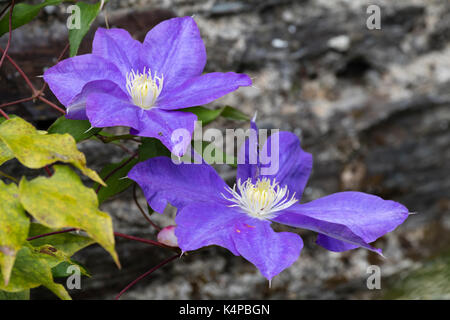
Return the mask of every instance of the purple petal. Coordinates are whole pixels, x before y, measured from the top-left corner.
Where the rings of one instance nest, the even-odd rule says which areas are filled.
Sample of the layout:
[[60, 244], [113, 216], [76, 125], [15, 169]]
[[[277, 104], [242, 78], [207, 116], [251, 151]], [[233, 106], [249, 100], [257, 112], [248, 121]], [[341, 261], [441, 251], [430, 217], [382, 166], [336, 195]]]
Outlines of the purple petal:
[[175, 111], [168, 111], [156, 108], [146, 111], [142, 115], [141, 120], [138, 128], [132, 127], [137, 130], [131, 130], [131, 133], [140, 136], [158, 138], [174, 155], [183, 156], [191, 142], [191, 139], [197, 117], [195, 114], [189, 112]]
[[81, 92], [75, 96], [72, 100], [66, 107], [66, 116], [68, 119], [81, 120], [87, 120], [86, 109], [86, 100], [87, 96], [93, 93], [102, 93], [116, 95], [122, 91], [115, 83], [109, 80], [95, 80], [90, 82], [86, 83]]
[[44, 79], [48, 84], [51, 90], [63, 105], [68, 105], [76, 95], [80, 93], [85, 84], [91, 81], [108, 79], [125, 88], [126, 79], [121, 74], [118, 68], [112, 63], [98, 56], [90, 54], [86, 54], [70, 58], [62, 61], [45, 71], [44, 75]]
[[260, 153], [261, 169], [261, 177], [275, 178], [282, 188], [286, 184], [291, 195], [295, 192], [296, 198], [300, 200], [311, 172], [313, 160], [312, 155], [302, 150], [299, 139], [294, 133], [282, 131], [270, 135]]
[[132, 70], [140, 71], [139, 55], [142, 45], [139, 41], [135, 40], [131, 36], [126, 30], [114, 28], [110, 29], [98, 28], [95, 34], [92, 46], [92, 53], [98, 55], [115, 64], [125, 78], [125, 75]]
[[177, 226], [175, 230], [175, 234], [178, 240], [178, 244], [183, 252], [195, 250], [205, 246], [214, 245], [218, 245], [228, 249], [235, 255], [239, 255], [232, 238], [232, 233], [236, 231], [235, 226], [238, 225], [239, 221], [246, 218], [245, 214], [238, 211], [223, 204], [211, 202], [193, 202], [192, 204], [182, 208], [178, 213], [175, 220]]
[[[292, 226], [309, 229], [328, 236], [334, 239], [340, 240], [354, 245], [361, 246], [381, 254], [381, 250], [371, 247], [368, 243], [372, 242], [383, 235], [393, 230], [405, 220], [409, 214], [407, 208], [397, 202], [385, 200], [376, 196], [359, 192], [340, 192], [312, 201], [308, 203], [295, 205], [287, 209], [280, 215], [273, 219], [273, 221]], [[332, 248], [337, 248], [343, 244], [338, 243], [329, 243], [329, 239], [321, 239], [319, 243]]]
[[236, 180], [246, 181], [249, 178], [256, 179], [259, 174], [259, 145], [258, 128], [255, 122], [251, 120], [251, 124], [249, 138], [245, 140], [245, 141], [240, 148], [238, 155], [238, 162]]
[[142, 114], [146, 111], [130, 102], [127, 94], [120, 89], [120, 87], [109, 84], [110, 86], [108, 92], [100, 92], [98, 91], [92, 92], [86, 96], [86, 114], [92, 126], [94, 127], [127, 126], [137, 128], [139, 127]]
[[152, 72], [156, 72], [158, 76], [164, 75], [164, 88], [169, 90], [178, 86], [190, 78], [198, 76], [201, 74], [206, 63], [206, 51], [197, 26], [194, 20], [190, 17], [168, 19], [160, 23], [148, 32], [144, 41], [140, 56], [142, 65], [150, 68]]
[[323, 247], [328, 250], [335, 252], [341, 252], [354, 249], [360, 247], [360, 246], [332, 238], [323, 234], [318, 234], [316, 241], [317, 244]]
[[232, 234], [232, 238], [235, 244], [237, 251], [246, 259], [255, 265], [260, 271], [269, 281], [276, 275], [290, 266], [297, 260], [303, 247], [303, 242], [299, 235], [293, 233], [287, 232], [276, 233], [271, 229], [270, 222], [254, 219], [252, 221], [242, 222], [235, 226]]
[[220, 193], [225, 193], [226, 184], [212, 167], [206, 164], [175, 164], [169, 157], [156, 157], [140, 163], [133, 167], [128, 174], [129, 178], [137, 182], [142, 189], [149, 204], [155, 211], [162, 213], [168, 202], [178, 208], [185, 206], [191, 203], [198, 203], [208, 201], [223, 202], [224, 200]]
[[250, 78], [244, 74], [239, 74], [232, 72], [226, 73], [210, 73], [195, 77], [188, 80], [178, 87], [171, 89], [166, 89], [165, 84], [160, 97], [158, 98], [157, 103], [158, 107], [165, 109], [171, 109], [184, 108], [192, 106], [196, 106], [208, 103], [229, 93], [236, 90], [241, 86], [248, 86], [252, 83]]

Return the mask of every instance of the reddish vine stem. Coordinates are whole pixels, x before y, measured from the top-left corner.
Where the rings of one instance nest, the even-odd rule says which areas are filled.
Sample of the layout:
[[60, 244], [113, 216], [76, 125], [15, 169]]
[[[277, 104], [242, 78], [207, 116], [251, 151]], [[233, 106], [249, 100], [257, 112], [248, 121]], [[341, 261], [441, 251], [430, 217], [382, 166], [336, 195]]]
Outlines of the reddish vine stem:
[[51, 177], [53, 174], [49, 167], [47, 166], [44, 167], [44, 168], [48, 176]]
[[137, 190], [136, 188], [137, 184], [135, 183], [134, 182], [133, 189], [133, 197], [136, 205], [141, 213], [148, 222], [158, 231], [159, 231], [162, 229], [152, 221], [148, 216], [144, 210], [139, 203], [137, 198], [136, 191]]
[[37, 97], [37, 94], [38, 92], [28, 77], [24, 72], [10, 56], [1, 48], [0, 49], [0, 50], [5, 56], [13, 66], [19, 73], [25, 81], [30, 89], [31, 89], [33, 97], [33, 99]]
[[38, 98], [40, 100], [45, 103], [49, 106], [63, 114], [67, 113], [62, 109], [55, 104], [51, 102], [45, 98], [39, 95]]
[[0, 105], [0, 109], [7, 106], [18, 104], [24, 102], [29, 101], [34, 99], [34, 97], [27, 97], [29, 98], [25, 98], [9, 102], [5, 103]]
[[[119, 166], [117, 167], [108, 174], [104, 179], [105, 182], [115, 173], [119, 170], [124, 167], [129, 163], [136, 157], [137, 157], [138, 153], [136, 151], [132, 156]], [[101, 185], [99, 185], [96, 190], [96, 193], [98, 193], [101, 187]]]
[[0, 110], [0, 114], [5, 118], [8, 120], [11, 118], [1, 109]]
[[10, 3], [9, 21], [9, 35], [7, 44], [5, 49], [0, 60], [0, 68], [2, 65], [4, 60], [11, 43], [12, 33], [12, 14], [15, 4], [15, 0], [12, 0], [11, 5]]
[[[117, 232], [113, 232], [115, 236], [120, 237], [131, 240], [144, 243], [151, 245], [160, 247], [164, 248], [175, 249], [173, 248], [165, 245], [156, 241], [151, 240], [137, 237]], [[72, 232], [80, 229], [75, 228], [71, 228], [69, 229], [61, 230], [34, 236], [32, 237], [27, 238], [27, 241], [29, 241], [57, 234]]]
[[174, 247], [170, 247], [159, 242], [151, 240], [133, 236], [117, 232], [114, 232], [114, 235], [120, 237], [131, 240], [144, 243], [169, 249], [176, 250]]
[[[69, 44], [71, 43], [67, 43], [65, 47], [64, 47], [57, 60], [57, 63], [59, 63], [63, 57], [64, 55], [67, 51], [69, 47]], [[39, 91], [39, 95], [42, 95], [44, 90], [46, 89], [47, 84], [44, 80], [44, 83]]]
[[176, 255], [171, 257], [163, 261], [140, 276], [133, 281], [124, 288], [115, 298], [115, 300], [117, 300], [129, 289], [141, 280], [143, 279], [152, 273], [165, 265], [179, 257], [179, 254]]
[[74, 231], [79, 230], [75, 228], [71, 228], [69, 229], [68, 229], [52, 232], [39, 235], [34, 236], [26, 239], [29, 241], [40, 238], [57, 234], [65, 233]]

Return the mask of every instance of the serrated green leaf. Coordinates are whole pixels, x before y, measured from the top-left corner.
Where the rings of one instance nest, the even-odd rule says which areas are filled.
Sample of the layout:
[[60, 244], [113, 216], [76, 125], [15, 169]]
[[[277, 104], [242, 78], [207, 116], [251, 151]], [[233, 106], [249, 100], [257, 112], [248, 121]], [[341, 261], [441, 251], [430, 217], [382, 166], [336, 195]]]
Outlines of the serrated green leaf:
[[110, 253], [118, 266], [120, 266], [117, 255], [114, 248], [114, 237], [111, 217], [106, 213], [99, 210], [97, 196], [93, 189], [85, 187], [76, 173], [66, 166], [58, 165], [54, 165], [55, 173], [49, 178], [39, 177], [30, 181], [22, 179], [19, 185], [19, 198], [25, 210], [29, 213], [40, 223], [50, 228], [77, 228], [86, 231], [88, 235], [102, 246]]
[[124, 191], [133, 184], [133, 181], [125, 177], [131, 169], [139, 160], [135, 158], [131, 159], [127, 158], [118, 163], [110, 164], [106, 166], [101, 170], [100, 175], [102, 179], [106, 179], [107, 186], [99, 188], [98, 184], [94, 185], [94, 189], [99, 190], [97, 194], [99, 203], [103, 203], [104, 201], [117, 194]]
[[76, 5], [80, 8], [80, 15], [81, 13], [80, 22], [80, 29], [73, 29], [69, 30], [70, 54], [71, 57], [75, 56], [77, 53], [82, 40], [88, 31], [100, 11], [100, 7], [101, 3], [99, 2], [95, 4], [90, 4], [82, 2], [78, 2]]
[[29, 300], [30, 298], [30, 291], [29, 289], [27, 290], [16, 292], [8, 292], [0, 290], [0, 300]]
[[13, 153], [18, 160], [24, 165], [32, 169], [40, 168], [58, 161], [70, 163], [83, 172], [87, 176], [98, 183], [105, 184], [94, 170], [87, 168], [85, 155], [77, 149], [75, 139], [69, 134], [43, 134], [38, 132], [31, 124], [20, 118], [14, 118], [3, 122], [0, 126], [0, 138]]
[[45, 286], [60, 298], [65, 300], [69, 300], [71, 299], [65, 288], [60, 284], [53, 283], [53, 278], [49, 264], [42, 256], [42, 254], [35, 253], [31, 248], [25, 246], [18, 252], [8, 285], [0, 284], [0, 290], [11, 292], [18, 292], [37, 287], [41, 285]]
[[139, 155], [138, 157], [139, 161], [144, 161], [151, 158], [159, 156], [166, 156], [170, 157], [171, 154], [169, 150], [162, 144], [160, 140], [153, 138], [143, 138], [142, 143], [139, 147], [138, 151]]
[[64, 116], [59, 117], [48, 129], [48, 133], [57, 133], [62, 134], [67, 133], [73, 136], [77, 143], [81, 141], [85, 140], [98, 133], [103, 129], [101, 128], [93, 128], [88, 120], [76, 120], [68, 119]]
[[[29, 22], [35, 18], [43, 7], [51, 5], [56, 5], [62, 2], [62, 0], [47, 0], [38, 4], [32, 5], [24, 3], [17, 3], [14, 7], [12, 17], [12, 29], [15, 29]], [[0, 21], [0, 36], [1, 36], [9, 31], [9, 13], [6, 13]]]
[[0, 179], [0, 269], [3, 277], [0, 281], [6, 284], [8, 284], [17, 253], [20, 249], [26, 240], [30, 223], [22, 206], [19, 201], [19, 194], [17, 186], [13, 183], [6, 185]]

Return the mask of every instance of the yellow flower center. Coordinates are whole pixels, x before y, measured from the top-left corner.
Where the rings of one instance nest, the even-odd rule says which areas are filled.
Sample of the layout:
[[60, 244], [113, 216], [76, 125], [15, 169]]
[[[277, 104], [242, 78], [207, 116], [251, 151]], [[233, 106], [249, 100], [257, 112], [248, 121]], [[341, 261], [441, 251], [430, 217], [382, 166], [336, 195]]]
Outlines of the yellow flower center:
[[[242, 183], [240, 179], [236, 183], [233, 188], [227, 187], [226, 190], [232, 195], [231, 199], [222, 194], [224, 198], [234, 203], [229, 207], [239, 207], [245, 211], [248, 214], [259, 219], [269, 219], [275, 217], [274, 213], [289, 207], [298, 201], [295, 197], [295, 192], [290, 198], [287, 186], [281, 188], [274, 178], [272, 181], [267, 178], [258, 179], [254, 184], [250, 178]], [[238, 192], [236, 189], [237, 186]]]
[[126, 87], [129, 94], [134, 104], [144, 109], [149, 109], [155, 105], [156, 101], [162, 90], [163, 86], [164, 78], [162, 74], [160, 78], [156, 75], [156, 71], [153, 75], [150, 69], [146, 70], [145, 66], [142, 73], [136, 72], [133, 70], [126, 75]]

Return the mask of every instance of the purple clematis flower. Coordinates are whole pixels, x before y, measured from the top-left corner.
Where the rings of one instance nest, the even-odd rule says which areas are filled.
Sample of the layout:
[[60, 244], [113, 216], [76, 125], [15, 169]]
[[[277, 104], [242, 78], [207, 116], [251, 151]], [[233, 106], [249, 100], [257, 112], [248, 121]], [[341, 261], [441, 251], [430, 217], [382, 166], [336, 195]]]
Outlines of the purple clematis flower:
[[[271, 140], [277, 138], [279, 143], [278, 171], [272, 175], [261, 175], [263, 164], [238, 164], [236, 183], [232, 189], [223, 181], [212, 167], [207, 164], [175, 164], [167, 157], [153, 158], [138, 164], [127, 175], [141, 186], [150, 205], [156, 212], [162, 212], [168, 201], [179, 209], [175, 220], [177, 225], [175, 231], [179, 246], [184, 251], [195, 250], [205, 246], [218, 245], [226, 248], [236, 255], [240, 255], [255, 265], [265, 277], [269, 280], [296, 261], [304, 244], [298, 234], [287, 232], [274, 232], [270, 225], [274, 222], [295, 227], [308, 229], [318, 233], [317, 244], [329, 250], [338, 252], [362, 247], [381, 254], [381, 250], [373, 247], [369, 244], [385, 234], [393, 230], [405, 220], [409, 213], [408, 209], [397, 202], [384, 200], [377, 196], [359, 192], [340, 192], [303, 204], [299, 202], [312, 168], [312, 156], [301, 148], [299, 138], [291, 132], [280, 132], [270, 136], [262, 149], [271, 148]], [[240, 158], [248, 160], [248, 156], [241, 157], [243, 149], [258, 153], [257, 142], [252, 146], [249, 139], [241, 149]]]
[[[73, 57], [62, 61], [45, 72], [43, 77], [55, 95], [67, 109], [67, 119], [88, 119], [93, 127], [126, 126], [131, 127], [131, 133], [141, 136], [158, 138], [171, 151], [180, 141], [172, 141], [172, 132], [181, 127], [193, 133], [196, 115], [188, 112], [177, 111], [177, 109], [206, 104], [243, 86], [251, 86], [251, 80], [247, 75], [230, 72], [202, 74], [207, 58], [205, 48], [195, 21], [190, 16], [163, 21], [148, 32], [143, 43], [133, 39], [128, 32], [122, 29], [108, 29], [98, 28], [93, 41], [92, 53]], [[191, 141], [183, 138], [184, 143], [178, 155], [182, 155]]]

